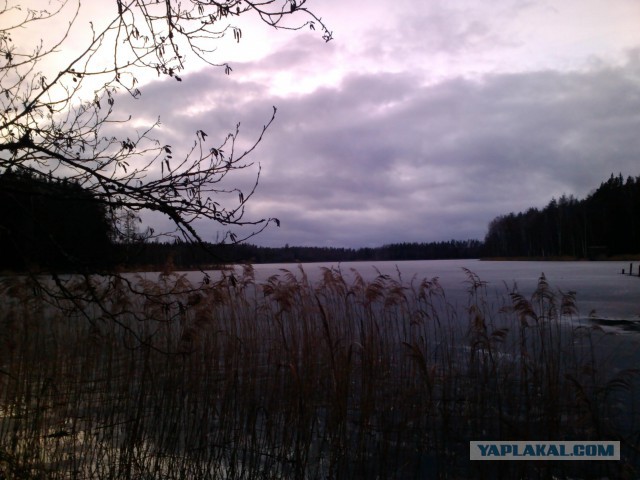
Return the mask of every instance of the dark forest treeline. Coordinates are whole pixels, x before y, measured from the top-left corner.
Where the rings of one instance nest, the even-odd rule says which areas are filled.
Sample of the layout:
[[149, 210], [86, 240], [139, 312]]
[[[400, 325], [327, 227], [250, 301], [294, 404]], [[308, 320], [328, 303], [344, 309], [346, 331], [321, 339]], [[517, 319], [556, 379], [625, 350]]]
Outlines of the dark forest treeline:
[[57, 270], [93, 270], [106, 267], [113, 261], [115, 251], [111, 240], [112, 226], [104, 206], [94, 198], [92, 194], [75, 182], [54, 180], [44, 176], [9, 171], [0, 174], [0, 268], [14, 270], [36, 269]]
[[170, 263], [177, 268], [198, 268], [222, 264], [247, 263], [383, 261], [478, 258], [482, 257], [591, 258], [640, 253], [640, 177], [623, 179], [622, 175], [612, 176], [584, 200], [578, 200], [571, 195], [553, 199], [542, 209], [531, 208], [525, 212], [500, 216], [491, 221], [484, 242], [477, 240], [390, 244], [375, 248], [293, 247], [264, 247], [248, 244], [226, 245], [215, 244], [193, 245], [180, 242], [144, 242], [141, 236], [129, 235], [129, 242], [118, 236], [113, 217], [93, 195], [74, 182], [54, 181], [44, 176], [6, 171], [0, 175], [0, 269], [18, 271], [29, 269], [72, 271], [105, 269], [122, 266], [128, 269], [143, 268], [159, 268]]
[[140, 266], [151, 265], [161, 265], [169, 259], [176, 267], [193, 268], [205, 265], [213, 265], [223, 263], [248, 263], [329, 262], [403, 260], [478, 258], [482, 251], [482, 242], [475, 240], [460, 241], [453, 240], [440, 242], [392, 244], [374, 248], [363, 248], [353, 249], [349, 248], [288, 246], [276, 248], [272, 247], [263, 247], [249, 244], [227, 245], [208, 244], [203, 247], [190, 245], [183, 243], [147, 243], [138, 245], [136, 249], [132, 256]]
[[73, 271], [88, 271], [122, 266], [128, 269], [158, 267], [171, 264], [177, 268], [197, 268], [205, 266], [248, 262], [259, 263], [369, 261], [476, 258], [482, 254], [482, 242], [477, 240], [459, 241], [455, 240], [426, 243], [400, 243], [371, 248], [297, 247], [264, 247], [248, 244], [226, 245], [215, 244], [193, 245], [180, 242], [144, 242], [144, 236], [128, 235], [133, 241], [124, 241], [117, 234], [113, 218], [101, 203], [88, 191], [75, 182], [54, 180], [46, 176], [5, 171], [0, 176], [0, 269], [16, 271], [30, 270]]
[[617, 176], [612, 175], [584, 200], [578, 200], [572, 196], [562, 196], [558, 200], [553, 199], [541, 210], [534, 208], [516, 214], [512, 213], [495, 218], [490, 224], [485, 239], [485, 255], [495, 257], [558, 257], [593, 258], [640, 253], [640, 177], [624, 179], [621, 174]]

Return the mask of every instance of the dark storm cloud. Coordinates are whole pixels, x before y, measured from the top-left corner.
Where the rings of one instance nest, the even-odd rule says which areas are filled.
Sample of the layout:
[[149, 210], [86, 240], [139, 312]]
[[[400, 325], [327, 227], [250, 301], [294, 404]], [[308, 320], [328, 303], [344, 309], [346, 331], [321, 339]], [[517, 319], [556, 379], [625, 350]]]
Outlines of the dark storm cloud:
[[[198, 128], [219, 139], [240, 120], [245, 141], [255, 138], [275, 105], [279, 108], [276, 122], [251, 158], [263, 165], [260, 188], [247, 214], [254, 217], [277, 216], [282, 222], [281, 229], [272, 228], [255, 239], [258, 243], [276, 245], [292, 244], [351, 246], [378, 245], [391, 242], [483, 238], [488, 222], [497, 215], [545, 205], [554, 196], [572, 194], [582, 198], [611, 174], [640, 175], [638, 163], [640, 120], [640, 58], [636, 53], [622, 66], [595, 66], [589, 70], [568, 72], [542, 71], [528, 73], [485, 75], [479, 79], [451, 79], [435, 84], [425, 84], [418, 75], [385, 73], [350, 74], [336, 87], [320, 87], [310, 92], [274, 98], [268, 83], [223, 76], [220, 71], [204, 71], [186, 76], [179, 88], [166, 82], [148, 85], [135, 109], [137, 116], [163, 116], [162, 134], [173, 144], [190, 144]], [[294, 46], [268, 60], [275, 70], [292, 62], [313, 61]], [[215, 235], [214, 225], [203, 225], [209, 239]], [[244, 66], [251, 79], [251, 63]]]

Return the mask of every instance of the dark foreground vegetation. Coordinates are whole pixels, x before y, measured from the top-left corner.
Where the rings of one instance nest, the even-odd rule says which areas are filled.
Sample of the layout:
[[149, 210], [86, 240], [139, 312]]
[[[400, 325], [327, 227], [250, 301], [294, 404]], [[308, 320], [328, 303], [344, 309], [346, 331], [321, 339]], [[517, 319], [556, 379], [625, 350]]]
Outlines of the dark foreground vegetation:
[[[243, 273], [192, 284], [184, 275], [170, 273], [151, 279], [138, 276], [57, 278], [57, 284], [27, 277], [4, 278], [1, 285], [0, 338], [0, 478], [35, 479], [172, 479], [531, 478], [637, 478], [640, 473], [640, 410], [636, 372], [619, 363], [619, 339], [587, 325], [577, 326], [574, 296], [553, 290], [543, 276], [531, 299], [512, 291], [501, 297], [488, 296], [483, 281], [468, 271], [468, 304], [451, 306], [436, 279], [415, 279], [407, 284], [383, 275], [368, 283], [356, 273], [326, 269], [319, 284], [310, 284], [303, 271], [285, 271], [256, 286], [250, 266]], [[616, 462], [469, 462], [469, 440], [620, 440], [623, 460]]]

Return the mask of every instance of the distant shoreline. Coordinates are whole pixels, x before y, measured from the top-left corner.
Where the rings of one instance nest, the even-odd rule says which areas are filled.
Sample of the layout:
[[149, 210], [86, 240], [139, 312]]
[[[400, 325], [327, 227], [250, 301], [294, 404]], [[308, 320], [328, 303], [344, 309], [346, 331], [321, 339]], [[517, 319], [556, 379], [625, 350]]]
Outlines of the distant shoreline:
[[[330, 258], [314, 260], [298, 260], [298, 259], [275, 261], [232, 261], [225, 263], [194, 265], [155, 264], [133, 265], [117, 265], [111, 271], [102, 269], [94, 273], [97, 274], [150, 273], [161, 273], [199, 271], [232, 271], [234, 266], [272, 264], [286, 264], [341, 263], [353, 262], [366, 263], [416, 261], [461, 260], [456, 258], [390, 259], [353, 259], [338, 260]], [[528, 257], [524, 256], [506, 257], [484, 257], [468, 258], [468, 260], [503, 262], [602, 262], [606, 261], [613, 262], [640, 262], [640, 254], [632, 254], [628, 255], [618, 255], [606, 257], [602, 256], [594, 259], [566, 256]], [[4, 270], [0, 271], [0, 276], [22, 275], [27, 274], [47, 275], [53, 273], [61, 275], [72, 274], [77, 272], [62, 270], [54, 272], [44, 270], [40, 271], [36, 269], [31, 271], [20, 271]]]
[[595, 261], [610, 261], [614, 262], [621, 261], [619, 262], [632, 261], [640, 261], [640, 254], [631, 254], [629, 255], [600, 256], [595, 258], [590, 258], [567, 256], [551, 256], [541, 257], [537, 256], [531, 257], [524, 256], [508, 257], [483, 257], [478, 259], [482, 261], [527, 261], [568, 262], [582, 261], [586, 262]]

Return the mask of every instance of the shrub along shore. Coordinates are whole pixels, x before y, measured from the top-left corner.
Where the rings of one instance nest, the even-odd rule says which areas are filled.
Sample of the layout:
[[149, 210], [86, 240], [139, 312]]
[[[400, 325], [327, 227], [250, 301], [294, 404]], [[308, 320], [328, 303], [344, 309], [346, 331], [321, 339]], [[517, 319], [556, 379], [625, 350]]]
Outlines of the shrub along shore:
[[[637, 478], [639, 471], [638, 436], [640, 425], [636, 359], [620, 347], [633, 338], [609, 335], [597, 327], [570, 322], [576, 314], [575, 296], [555, 291], [542, 276], [531, 299], [514, 292], [504, 297], [490, 298], [481, 279], [468, 270], [468, 302], [464, 308], [454, 309], [436, 279], [414, 279], [407, 284], [383, 274], [367, 282], [355, 272], [350, 283], [336, 270], [325, 269], [321, 282], [311, 284], [302, 269], [282, 272], [257, 285], [250, 265], [240, 277], [222, 272], [221, 279], [194, 284], [184, 275], [166, 271], [154, 281], [140, 277], [74, 277], [56, 284], [34, 283], [31, 277], [3, 278], [0, 287], [0, 478], [119, 478], [213, 479], [438, 478]], [[469, 462], [469, 440], [619, 440], [622, 446], [621, 462]]]

